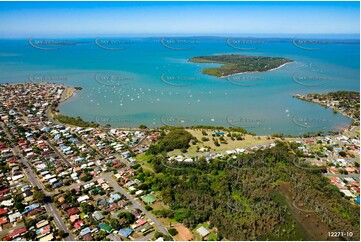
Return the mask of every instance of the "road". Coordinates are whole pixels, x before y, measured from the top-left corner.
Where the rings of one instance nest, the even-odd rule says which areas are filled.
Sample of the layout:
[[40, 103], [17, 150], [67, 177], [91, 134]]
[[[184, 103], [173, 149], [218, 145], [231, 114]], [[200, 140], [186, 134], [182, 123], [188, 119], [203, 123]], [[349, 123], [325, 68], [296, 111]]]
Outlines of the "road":
[[67, 159], [61, 154], [57, 148], [53, 146], [49, 140], [46, 140], [46, 142], [54, 151], [68, 166], [69, 167], [73, 167]]
[[94, 147], [88, 142], [80, 136], [78, 136], [79, 138], [78, 140], [86, 145], [100, 156], [101, 158], [105, 159], [106, 157], [96, 146]]
[[[97, 182], [95, 181], [99, 179], [103, 179], [106, 181], [113, 187], [115, 192], [118, 192], [122, 194], [128, 199], [132, 202], [132, 207], [136, 209], [140, 209], [146, 216], [152, 220], [154, 224], [158, 227], [159, 231], [163, 233], [164, 234], [169, 235], [169, 234], [166, 228], [158, 221], [156, 217], [155, 217], [148, 211], [144, 208], [142, 204], [141, 204], [135, 199], [124, 189], [117, 184], [112, 178], [113, 173], [106, 173], [99, 176], [92, 178], [89, 182], [74, 183], [67, 187], [65, 189], [70, 190], [77, 186], [82, 185], [84, 185], [93, 182]], [[146, 236], [146, 238], [150, 237], [152, 238], [151, 234]], [[142, 238], [143, 241], [148, 239], [146, 239]]]
[[[48, 193], [44, 188], [43, 184], [38, 180], [36, 176], [32, 170], [30, 165], [25, 159], [22, 155], [18, 148], [15, 144], [13, 144], [11, 136], [8, 132], [3, 123], [1, 121], [1, 125], [6, 135], [9, 140], [13, 145], [13, 149], [15, 153], [20, 159], [21, 163], [27, 168], [25, 168], [25, 172], [28, 178], [28, 179], [32, 184], [32, 185], [42, 189], [45, 194], [49, 194]], [[44, 204], [44, 205], [48, 213], [49, 214], [54, 217], [54, 221], [56, 225], [60, 230], [63, 230], [70, 235], [65, 238], [65, 240], [69, 241], [73, 241], [75, 239], [69, 231], [58, 212], [55, 208], [53, 204], [49, 203]]]
[[157, 227], [160, 232], [164, 234], [169, 236], [169, 234], [167, 230], [163, 225], [162, 223], [161, 223], [149, 212], [136, 200], [124, 189], [117, 184], [112, 178], [112, 174], [108, 173], [107, 173], [102, 176], [102, 177], [105, 180], [113, 187], [115, 192], [118, 192], [122, 194], [128, 199], [131, 201], [134, 207], [139, 209], [149, 218], [150, 218]]

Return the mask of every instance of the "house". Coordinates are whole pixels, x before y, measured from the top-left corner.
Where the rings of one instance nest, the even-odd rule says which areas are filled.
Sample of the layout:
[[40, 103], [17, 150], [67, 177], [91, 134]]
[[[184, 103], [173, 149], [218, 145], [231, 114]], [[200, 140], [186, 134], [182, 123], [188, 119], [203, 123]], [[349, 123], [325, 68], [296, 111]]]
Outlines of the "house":
[[111, 203], [108, 208], [107, 210], [110, 211], [112, 211], [116, 209], [117, 208], [117, 204], [115, 203]]
[[147, 223], [147, 221], [140, 218], [139, 218], [133, 226], [132, 224], [133, 229], [141, 226]]
[[111, 194], [110, 193], [110, 197], [113, 201], [117, 201], [121, 199], [121, 196], [119, 194], [115, 193]]
[[121, 237], [119, 235], [112, 233], [113, 234], [109, 234], [109, 235], [105, 237], [111, 241], [122, 241]]
[[83, 239], [85, 241], [93, 241], [93, 238], [91, 234], [89, 233], [85, 235], [84, 234]]
[[100, 211], [95, 211], [92, 215], [95, 220], [98, 221], [103, 219], [104, 217]]
[[27, 228], [26, 227], [19, 229], [14, 231], [14, 232], [9, 233], [9, 237], [13, 239], [17, 237], [26, 233], [27, 232]]
[[0, 217], [0, 227], [5, 224], [8, 223], [8, 220], [6, 216], [2, 217]]
[[346, 197], [352, 197], [352, 198], [356, 197], [356, 196], [352, 194], [349, 190], [343, 189], [341, 189], [340, 192], [344, 193]]
[[70, 218], [71, 215], [74, 215], [80, 213], [79, 209], [77, 207], [73, 207], [73, 208], [68, 209], [67, 214]]
[[84, 202], [89, 199], [89, 196], [87, 195], [85, 195], [80, 197], [76, 200], [80, 203]]
[[111, 233], [113, 229], [112, 228], [112, 227], [106, 224], [102, 223], [99, 225], [99, 226], [101, 230], [105, 231], [109, 233]]
[[36, 230], [35, 232], [37, 236], [37, 238], [43, 237], [44, 236], [50, 233], [51, 229], [50, 225], [48, 225], [46, 226]]
[[15, 212], [17, 213], [9, 214], [8, 216], [10, 223], [16, 222], [18, 219], [22, 217], [21, 213], [19, 212]]
[[91, 233], [91, 229], [89, 227], [85, 227], [87, 228], [82, 229], [79, 234], [79, 237], [82, 237], [87, 234]]
[[39, 241], [52, 241], [54, 238], [53, 234], [48, 234], [50, 235], [47, 235], [39, 239]]
[[6, 208], [0, 208], [0, 216], [4, 215], [8, 213], [8, 209]]
[[79, 219], [79, 215], [77, 214], [73, 214], [75, 215], [71, 215], [70, 218], [71, 223], [73, 223], [77, 220]]
[[40, 205], [39, 203], [36, 203], [32, 204], [28, 206], [27, 205], [22, 213], [23, 214], [29, 213], [30, 212], [35, 209], [39, 207]]
[[84, 224], [84, 220], [80, 220], [74, 223], [74, 228], [76, 229], [80, 229]]
[[118, 232], [118, 233], [127, 238], [133, 233], [133, 230], [129, 228], [124, 228], [126, 229], [120, 229]]
[[202, 237], [203, 237], [207, 236], [210, 232], [205, 228], [202, 226], [200, 227], [196, 230]]
[[148, 204], [152, 204], [156, 201], [152, 196], [148, 194], [149, 195], [143, 196], [141, 198], [144, 202]]
[[47, 220], [41, 220], [43, 221], [39, 221], [36, 225], [36, 228], [40, 228], [45, 226], [49, 224], [49, 221]]
[[70, 205], [67, 203], [65, 203], [61, 205], [61, 208], [64, 210], [68, 209], [69, 207], [70, 209]]

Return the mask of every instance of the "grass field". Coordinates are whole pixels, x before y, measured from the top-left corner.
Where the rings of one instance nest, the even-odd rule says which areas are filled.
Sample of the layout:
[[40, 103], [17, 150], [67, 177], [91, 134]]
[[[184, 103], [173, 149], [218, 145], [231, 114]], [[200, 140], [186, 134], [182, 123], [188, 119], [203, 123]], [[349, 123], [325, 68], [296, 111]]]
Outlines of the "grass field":
[[[259, 145], [267, 145], [272, 143], [278, 140], [282, 140], [279, 138], [275, 138], [268, 136], [255, 136], [247, 134], [242, 136], [245, 138], [242, 140], [232, 140], [231, 137], [227, 137], [228, 132], [223, 132], [226, 134], [222, 135], [224, 140], [227, 144], [221, 143], [219, 140], [220, 136], [211, 136], [215, 132], [211, 130], [204, 130], [208, 134], [205, 136], [202, 134], [202, 130], [198, 129], [185, 129], [198, 139], [199, 143], [195, 145], [191, 145], [188, 150], [187, 154], [192, 155], [200, 155], [205, 153], [197, 152], [197, 147], [206, 147], [204, 146], [210, 147], [210, 152], [224, 152], [227, 150], [233, 150], [237, 148], [244, 148], [244, 149]], [[175, 150], [171, 152], [168, 152], [168, 155], [178, 155], [183, 153], [179, 150]], [[216, 138], [221, 146], [216, 146], [211, 138]], [[202, 137], [206, 137], [210, 141], [202, 141]], [[293, 138], [286, 138], [284, 139], [289, 141], [297, 139]], [[231, 133], [236, 133], [235, 131]]]

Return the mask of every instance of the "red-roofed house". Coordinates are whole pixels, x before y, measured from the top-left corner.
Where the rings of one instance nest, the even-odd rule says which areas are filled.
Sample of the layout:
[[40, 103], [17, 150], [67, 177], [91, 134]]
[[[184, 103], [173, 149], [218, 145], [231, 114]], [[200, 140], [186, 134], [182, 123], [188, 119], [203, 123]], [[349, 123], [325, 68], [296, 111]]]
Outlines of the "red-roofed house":
[[351, 181], [353, 182], [349, 182], [350, 187], [351, 186], [358, 187], [359, 185], [359, 183], [355, 181]]
[[79, 215], [75, 214], [76, 215], [71, 215], [70, 218], [71, 223], [73, 223], [77, 220], [79, 219]]
[[147, 223], [147, 221], [142, 219], [138, 219], [136, 222], [135, 226], [138, 227], [139, 227]]
[[78, 214], [80, 212], [78, 208], [74, 207], [72, 208], [71, 208], [67, 211], [67, 215], [70, 217], [72, 215]]
[[0, 216], [8, 213], [8, 209], [6, 208], [0, 208]]
[[4, 224], [8, 223], [7, 217], [0, 217], [0, 226], [2, 226]]
[[9, 233], [9, 237], [12, 238], [14, 238], [18, 236], [26, 233], [27, 232], [27, 228], [25, 227], [20, 229], [19, 229], [11, 233]]
[[331, 173], [335, 174], [338, 173], [339, 169], [334, 167], [332, 167], [328, 169]]
[[336, 183], [340, 181], [339, 180], [337, 177], [331, 177], [330, 179], [332, 183]]
[[346, 167], [345, 170], [349, 173], [354, 173], [355, 171], [355, 169], [350, 167]]
[[0, 191], [0, 195], [6, 194], [6, 193], [10, 191], [10, 188], [6, 188]]
[[77, 229], [81, 228], [82, 225], [83, 227], [84, 221], [85, 220], [81, 220], [77, 221], [74, 225], [75, 228]]

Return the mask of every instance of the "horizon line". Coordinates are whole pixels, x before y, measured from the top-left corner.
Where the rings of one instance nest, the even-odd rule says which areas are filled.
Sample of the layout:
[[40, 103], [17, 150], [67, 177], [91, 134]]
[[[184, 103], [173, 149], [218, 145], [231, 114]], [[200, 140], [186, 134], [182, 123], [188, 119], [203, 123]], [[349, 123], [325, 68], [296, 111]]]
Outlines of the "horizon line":
[[110, 33], [106, 34], [83, 34], [79, 35], [57, 34], [43, 35], [43, 34], [27, 36], [1, 36], [0, 39], [10, 39], [27, 40], [33, 38], [71, 38], [69, 39], [78, 38], [115, 38], [117, 37], [122, 38], [131, 37], [146, 38], [153, 37], [151, 38], [174, 37], [213, 37], [224, 38], [231, 37], [254, 38], [301, 38], [299, 39], [310, 37], [316, 38], [335, 37], [341, 37], [344, 39], [355, 39], [360, 40], [360, 33], [251, 33], [199, 33], [201, 34], [193, 33], [129, 33], [115, 33], [113, 34]]

